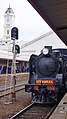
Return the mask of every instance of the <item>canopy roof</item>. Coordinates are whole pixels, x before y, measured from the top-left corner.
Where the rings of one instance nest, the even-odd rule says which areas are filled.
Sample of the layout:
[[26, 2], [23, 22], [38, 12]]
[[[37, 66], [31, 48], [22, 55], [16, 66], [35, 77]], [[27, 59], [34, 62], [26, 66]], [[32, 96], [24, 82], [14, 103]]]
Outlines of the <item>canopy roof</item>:
[[38, 12], [46, 22], [54, 31], [67, 46], [67, 0], [28, 0], [31, 4]]

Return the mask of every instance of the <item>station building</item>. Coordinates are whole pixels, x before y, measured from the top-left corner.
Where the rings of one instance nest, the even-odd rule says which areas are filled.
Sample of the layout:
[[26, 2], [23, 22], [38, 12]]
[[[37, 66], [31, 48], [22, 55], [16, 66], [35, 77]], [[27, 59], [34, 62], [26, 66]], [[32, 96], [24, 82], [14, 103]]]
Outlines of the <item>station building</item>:
[[[49, 31], [49, 32], [38, 37], [28, 42], [26, 42], [26, 43], [21, 40], [16, 40], [16, 45], [17, 43], [20, 47], [20, 54], [17, 54], [16, 57], [16, 66], [20, 68], [21, 71], [23, 65], [28, 66], [29, 59], [31, 55], [32, 54], [36, 54], [36, 55], [40, 54], [41, 50], [45, 47], [43, 46], [52, 46], [52, 48], [67, 48], [66, 46], [60, 39], [53, 31]], [[4, 15], [4, 34], [2, 38], [0, 38], [0, 71], [2, 67], [3, 66], [7, 66], [7, 63], [10, 67], [12, 65], [13, 57], [12, 46], [13, 48], [13, 41], [11, 39], [11, 30], [13, 26], [14, 28], [15, 24], [15, 16], [13, 11], [11, 7], [10, 8], [10, 4], [6, 11]]]
[[[0, 69], [2, 69], [2, 67], [7, 65], [7, 61], [9, 66], [10, 65], [12, 64], [13, 56], [13, 51], [12, 53], [13, 45], [13, 40], [11, 40], [11, 30], [14, 26], [15, 28], [15, 16], [14, 12], [10, 6], [9, 4], [9, 6], [5, 12], [4, 17], [4, 33], [2, 38], [0, 38]], [[19, 64], [19, 67], [22, 67], [22, 65], [26, 65], [27, 61], [28, 62], [26, 58], [24, 56], [21, 60], [20, 57], [21, 56], [17, 56], [15, 57], [19, 57], [16, 62], [18, 66]], [[19, 45], [20, 49], [23, 42], [24, 43], [23, 41], [21, 44], [21, 40], [15, 40], [15, 44], [18, 45]]]

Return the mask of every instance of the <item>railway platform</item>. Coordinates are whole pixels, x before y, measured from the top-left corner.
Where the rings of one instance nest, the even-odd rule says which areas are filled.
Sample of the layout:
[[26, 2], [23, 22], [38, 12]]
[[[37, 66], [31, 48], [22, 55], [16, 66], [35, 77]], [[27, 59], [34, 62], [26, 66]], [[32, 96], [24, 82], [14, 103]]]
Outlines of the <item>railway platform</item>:
[[50, 117], [49, 119], [67, 119], [67, 93], [66, 93], [58, 105], [53, 113]]

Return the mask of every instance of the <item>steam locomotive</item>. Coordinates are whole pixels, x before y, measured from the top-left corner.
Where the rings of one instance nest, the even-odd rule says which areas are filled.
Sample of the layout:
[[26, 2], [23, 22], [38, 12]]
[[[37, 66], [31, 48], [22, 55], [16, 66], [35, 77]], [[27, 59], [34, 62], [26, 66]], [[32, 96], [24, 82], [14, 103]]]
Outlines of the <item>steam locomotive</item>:
[[29, 61], [29, 72], [30, 70], [29, 76], [29, 80], [27, 85], [25, 85], [25, 91], [27, 92], [31, 92], [32, 98], [32, 102], [39, 103], [55, 103], [59, 101], [62, 95], [66, 92], [67, 88], [67, 49], [52, 49], [52, 46], [45, 46], [41, 51], [40, 55], [36, 55], [32, 54]]

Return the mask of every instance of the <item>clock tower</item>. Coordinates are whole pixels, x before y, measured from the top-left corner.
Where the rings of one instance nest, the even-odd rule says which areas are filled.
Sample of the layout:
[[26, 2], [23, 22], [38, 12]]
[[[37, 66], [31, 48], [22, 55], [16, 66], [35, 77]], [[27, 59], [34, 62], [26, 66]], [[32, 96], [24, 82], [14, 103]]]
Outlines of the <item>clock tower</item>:
[[11, 7], [10, 8], [10, 4], [6, 11], [4, 15], [4, 37], [6, 41], [10, 41], [11, 39], [11, 30], [13, 26], [14, 28], [15, 20], [15, 16], [13, 11]]

